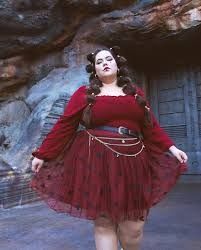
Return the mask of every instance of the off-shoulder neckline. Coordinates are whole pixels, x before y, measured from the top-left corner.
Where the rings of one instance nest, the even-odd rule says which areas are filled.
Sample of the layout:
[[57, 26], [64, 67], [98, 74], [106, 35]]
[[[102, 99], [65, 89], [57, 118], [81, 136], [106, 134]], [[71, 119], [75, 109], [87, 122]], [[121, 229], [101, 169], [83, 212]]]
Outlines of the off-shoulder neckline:
[[96, 95], [96, 97], [121, 97], [132, 96], [127, 94], [125, 95], [116, 95], [118, 96], [112, 95]]
[[[126, 94], [124, 95], [116, 95], [118, 96], [112, 95], [97, 95], [94, 97], [111, 97], [115, 98], [122, 97], [130, 96], [133, 97], [133, 95], [131, 94]], [[141, 88], [139, 87], [137, 87], [137, 92], [135, 92], [139, 95], [143, 94], [143, 92]], [[86, 91], [87, 86], [86, 85], [82, 85], [80, 88], [80, 89], [84, 89]], [[138, 92], [139, 90], [139, 94]]]

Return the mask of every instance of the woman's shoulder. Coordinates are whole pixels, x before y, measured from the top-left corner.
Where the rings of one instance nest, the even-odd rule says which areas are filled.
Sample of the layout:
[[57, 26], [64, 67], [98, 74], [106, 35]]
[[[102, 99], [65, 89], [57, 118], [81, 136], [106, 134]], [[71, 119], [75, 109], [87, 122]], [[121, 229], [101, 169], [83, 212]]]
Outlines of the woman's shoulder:
[[76, 89], [72, 95], [73, 96], [78, 96], [85, 95], [87, 87], [86, 85], [82, 85]]
[[86, 88], [86, 85], [81, 85], [83, 86], [78, 87], [71, 96], [70, 101], [69, 99], [68, 106], [75, 108], [73, 107], [80, 107], [78, 108], [85, 106], [87, 104], [86, 100], [86, 96], [85, 92]]
[[[79, 95], [80, 94], [86, 94], [86, 90], [88, 89], [88, 85], [80, 85], [82, 86], [78, 87], [74, 93], [74, 94], [78, 95], [77, 94]], [[139, 95], [143, 96], [144, 98], [145, 94], [145, 93], [142, 87], [139, 87], [139, 86], [135, 84], [136, 89], [136, 93]]]
[[87, 88], [87, 86], [85, 85], [81, 85], [81, 86], [77, 88], [75, 92], [85, 92]]

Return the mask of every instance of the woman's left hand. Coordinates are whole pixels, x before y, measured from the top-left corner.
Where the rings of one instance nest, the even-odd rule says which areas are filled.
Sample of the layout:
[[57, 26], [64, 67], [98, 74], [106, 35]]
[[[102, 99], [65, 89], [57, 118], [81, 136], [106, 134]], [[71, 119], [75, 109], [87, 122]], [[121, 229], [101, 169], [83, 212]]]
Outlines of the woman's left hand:
[[169, 149], [174, 156], [182, 163], [186, 163], [188, 159], [188, 155], [187, 157], [186, 153], [174, 146], [171, 146]]

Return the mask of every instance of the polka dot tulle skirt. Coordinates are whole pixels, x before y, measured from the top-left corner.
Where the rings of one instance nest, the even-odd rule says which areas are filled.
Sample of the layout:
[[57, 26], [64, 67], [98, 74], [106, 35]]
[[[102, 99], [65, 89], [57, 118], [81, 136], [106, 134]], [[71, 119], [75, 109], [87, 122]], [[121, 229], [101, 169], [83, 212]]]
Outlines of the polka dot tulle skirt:
[[181, 164], [171, 153], [165, 152], [160, 153], [147, 147], [143, 140], [111, 132], [90, 129], [76, 132], [73, 140], [64, 149], [56, 159], [45, 162], [43, 166], [38, 173], [35, 173], [30, 182], [30, 187], [35, 190], [48, 205], [52, 209], [58, 212], [66, 213], [68, 215], [93, 220], [100, 216], [106, 215], [110, 217], [115, 223], [123, 220], [146, 220], [149, 212], [150, 208], [162, 200], [175, 184], [180, 175], [187, 170], [186, 164]]

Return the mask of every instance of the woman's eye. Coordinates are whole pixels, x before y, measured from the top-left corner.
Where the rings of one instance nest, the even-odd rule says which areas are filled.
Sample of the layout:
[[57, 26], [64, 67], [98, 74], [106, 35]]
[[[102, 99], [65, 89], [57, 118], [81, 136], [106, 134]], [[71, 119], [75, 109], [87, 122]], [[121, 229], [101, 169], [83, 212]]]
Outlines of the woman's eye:
[[[107, 58], [108, 61], [112, 61], [114, 59], [110, 58]], [[103, 62], [104, 61], [98, 61], [97, 64], [99, 64]]]

